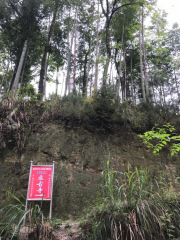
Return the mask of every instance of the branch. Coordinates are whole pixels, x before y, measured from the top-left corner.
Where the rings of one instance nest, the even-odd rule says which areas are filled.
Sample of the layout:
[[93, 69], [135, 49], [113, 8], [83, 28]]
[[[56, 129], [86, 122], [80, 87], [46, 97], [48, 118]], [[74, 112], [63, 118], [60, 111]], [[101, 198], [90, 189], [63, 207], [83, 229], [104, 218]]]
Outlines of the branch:
[[133, 0], [131, 2], [120, 6], [121, 7], [118, 7], [113, 10], [112, 11], [112, 12], [109, 19], [110, 19], [110, 22], [115, 12], [122, 8], [126, 6], [138, 4], [142, 4], [142, 2], [139, 2], [133, 3]]
[[117, 2], [117, 0], [114, 0], [112, 11], [114, 11], [114, 8]]
[[12, 8], [18, 15], [19, 16], [23, 17], [22, 16], [22, 15], [18, 10], [14, 4], [9, 0], [9, 2]]
[[103, 13], [107, 18], [107, 14], [104, 9], [103, 5], [102, 0], [100, 0], [101, 5]]
[[109, 4], [108, 0], [106, 0], [107, 12], [107, 16], [109, 16]]

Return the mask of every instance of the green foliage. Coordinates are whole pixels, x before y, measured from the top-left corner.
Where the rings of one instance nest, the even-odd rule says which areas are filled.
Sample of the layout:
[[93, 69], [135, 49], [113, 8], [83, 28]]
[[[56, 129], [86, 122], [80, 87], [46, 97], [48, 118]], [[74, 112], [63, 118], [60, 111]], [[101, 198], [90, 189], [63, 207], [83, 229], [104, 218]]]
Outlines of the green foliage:
[[103, 86], [102, 88], [95, 93], [94, 94], [89, 100], [85, 101], [84, 107], [83, 111], [86, 116], [86, 120], [88, 121], [89, 125], [95, 126], [103, 130], [104, 129], [112, 129], [112, 124], [119, 123], [121, 123], [122, 119], [121, 116], [121, 112], [120, 105], [115, 93], [114, 94], [113, 86]]
[[[156, 123], [163, 125], [168, 117], [169, 116], [177, 126], [178, 120], [178, 116], [175, 110], [170, 111], [169, 108], [165, 109], [161, 109], [150, 104], [140, 104], [137, 106], [128, 102], [123, 102], [121, 103], [114, 91], [114, 86], [104, 86], [87, 99], [82, 94], [75, 91], [68, 95], [61, 98], [61, 97], [55, 94], [51, 95], [48, 101], [41, 101], [39, 94], [34, 94], [35, 92], [34, 88], [31, 85], [21, 89], [17, 95], [8, 91], [0, 103], [0, 149], [7, 147], [15, 148], [19, 151], [22, 152], [30, 135], [35, 132], [40, 128], [42, 128], [45, 123], [50, 120], [64, 121], [65, 125], [69, 127], [81, 127], [93, 132], [98, 132], [105, 133], [114, 132], [119, 133], [125, 137], [127, 132], [130, 134], [133, 132], [142, 133], [148, 130]], [[172, 152], [175, 154], [179, 150], [178, 140], [178, 136], [171, 136], [171, 141], [176, 144], [171, 145]], [[163, 135], [158, 147], [162, 147], [168, 139], [168, 135]], [[152, 140], [157, 140], [153, 132], [150, 131]], [[165, 127], [169, 132], [169, 128]]]
[[62, 100], [62, 113], [63, 117], [66, 117], [70, 119], [75, 120], [77, 116], [77, 118], [79, 118], [82, 112], [81, 111], [83, 104], [84, 97], [79, 93], [75, 91], [74, 91], [68, 95], [63, 97]]
[[[109, 158], [107, 162], [107, 171], [103, 171], [102, 174], [103, 182], [102, 189], [104, 197], [106, 194], [107, 196], [107, 200], [106, 198], [103, 200], [107, 201], [105, 200], [111, 201], [114, 205], [114, 203], [116, 199], [116, 192], [118, 192], [118, 194], [119, 192], [118, 197], [120, 193], [121, 188], [122, 187], [118, 188], [117, 184], [114, 184], [114, 175], [118, 173], [116, 171], [110, 172], [109, 166], [110, 162], [110, 155], [109, 153]], [[118, 181], [117, 182], [118, 184]]]
[[[124, 202], [128, 202], [129, 207], [132, 207], [140, 201], [142, 199], [147, 197], [145, 196], [152, 194], [153, 190], [154, 182], [150, 173], [150, 169], [142, 170], [136, 169], [132, 174], [130, 171], [128, 165], [128, 171], [123, 174], [116, 171], [110, 172], [109, 166], [110, 162], [110, 156], [109, 154], [109, 159], [107, 162], [107, 171], [103, 171], [102, 173], [103, 181], [102, 188], [103, 196], [106, 196], [103, 201], [106, 202], [111, 202], [112, 206], [118, 204], [118, 206], [122, 206]], [[124, 180], [122, 184], [119, 183], [120, 175], [122, 175], [123, 180]], [[117, 178], [114, 177], [116, 176]]]
[[25, 87], [21, 87], [18, 92], [17, 94], [18, 98], [19, 101], [26, 100], [30, 99], [28, 100], [32, 101], [37, 101], [41, 99], [42, 99], [42, 94], [38, 93], [36, 93], [36, 91], [33, 85], [31, 84], [29, 84], [29, 85]]
[[[15, 238], [19, 239], [19, 235], [21, 227], [24, 226], [29, 228], [29, 232], [27, 233], [33, 234], [34, 239], [44, 239], [44, 237], [48, 237], [48, 231], [49, 221], [47, 225], [43, 222], [46, 220], [44, 217], [40, 207], [38, 204], [32, 204], [34, 205], [29, 204], [29, 207], [26, 211], [24, 203], [26, 199], [24, 197], [21, 193], [14, 193], [14, 191], [7, 190], [7, 202], [5, 207], [1, 209], [0, 210], [1, 216], [0, 227], [0, 239], [10, 240]], [[29, 234], [28, 237], [30, 237]]]
[[[1, 227], [0, 237], [3, 237], [3, 239], [13, 239], [14, 236], [18, 236], [19, 234], [20, 229], [23, 223], [28, 216], [31, 221], [31, 223], [32, 223], [34, 227], [35, 221], [33, 221], [35, 216], [36, 220], [37, 223], [37, 214], [38, 205], [34, 205], [32, 209], [25, 210], [25, 204], [24, 206], [25, 199], [23, 195], [19, 193], [19, 197], [14, 193], [10, 191], [7, 191], [7, 196], [8, 202], [9, 202], [7, 206], [0, 210], [1, 214], [2, 215], [3, 215], [2, 219], [0, 222], [0, 229]], [[38, 214], [40, 214], [39, 210]], [[22, 201], [21, 199], [23, 199], [23, 202]]]
[[[158, 155], [160, 151], [161, 150], [167, 145], [168, 145], [169, 143], [170, 147], [171, 156], [174, 156], [176, 154], [180, 151], [180, 143], [177, 142], [180, 142], [180, 136], [172, 136], [172, 135], [175, 130], [175, 128], [168, 123], [165, 125], [163, 125], [160, 129], [157, 124], [155, 127], [153, 127], [152, 131], [145, 132], [143, 135], [139, 135], [143, 140], [143, 142], [146, 146], [148, 148], [152, 148], [155, 155]], [[155, 142], [152, 141], [155, 140]]]
[[25, 87], [21, 87], [18, 92], [18, 97], [23, 97], [21, 98], [27, 97], [31, 97], [35, 95], [35, 89], [33, 85], [31, 84], [29, 84], [29, 85]]
[[[107, 166], [107, 170], [103, 172], [103, 181], [101, 197], [95, 205], [82, 224], [82, 227], [86, 233], [87, 237], [87, 230], [90, 234], [88, 239], [97, 240], [101, 239], [106, 240], [113, 240], [118, 239], [122, 240], [127, 239], [137, 240], [142, 239], [157, 239], [166, 240], [175, 239], [179, 236], [180, 230], [179, 224], [180, 218], [179, 211], [180, 203], [174, 194], [168, 197], [166, 193], [168, 189], [162, 179], [161, 175], [157, 175], [153, 177], [154, 173], [150, 169], [142, 170], [136, 169], [133, 173], [129, 170], [120, 178], [120, 174], [122, 174], [115, 171], [111, 172], [109, 169], [109, 160], [108, 158]], [[120, 179], [123, 183], [119, 184]]]

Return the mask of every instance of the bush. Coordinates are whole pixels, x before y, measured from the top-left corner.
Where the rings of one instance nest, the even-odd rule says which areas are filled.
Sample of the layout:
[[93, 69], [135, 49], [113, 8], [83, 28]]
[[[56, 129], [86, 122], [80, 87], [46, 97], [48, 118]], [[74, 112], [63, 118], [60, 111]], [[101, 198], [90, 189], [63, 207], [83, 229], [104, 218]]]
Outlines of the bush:
[[30, 135], [41, 127], [43, 122], [48, 117], [44, 113], [47, 108], [46, 104], [41, 101], [37, 100], [18, 100], [14, 94], [5, 97], [0, 103], [0, 127], [1, 125], [0, 132], [0, 150], [7, 146], [11, 148], [15, 148], [21, 152], [24, 148], [27, 141]]
[[[113, 86], [104, 86], [92, 95], [90, 98], [86, 99], [81, 94], [74, 91], [67, 96], [61, 97], [55, 94], [51, 96], [49, 100], [42, 102], [36, 93], [34, 96], [34, 90], [31, 86], [20, 89], [18, 97], [13, 93], [7, 93], [0, 103], [0, 150], [7, 146], [12, 148], [16, 147], [21, 152], [24, 148], [30, 134], [38, 130], [46, 122], [50, 120], [64, 121], [68, 127], [81, 127], [93, 132], [110, 133], [114, 132], [126, 136], [132, 132], [143, 133], [151, 129], [156, 123], [161, 125], [166, 124], [167, 116], [176, 123], [175, 128], [179, 123], [177, 109], [171, 109], [166, 106], [154, 105], [149, 103], [147, 104], [142, 103], [138, 105], [134, 105], [127, 101], [121, 103], [114, 91]], [[28, 100], [24, 98], [29, 95]]]
[[82, 108], [84, 100], [84, 98], [81, 93], [77, 93], [77, 91], [73, 91], [73, 92], [68, 95], [69, 96], [64, 96], [62, 99], [62, 114], [63, 118], [68, 118], [72, 120], [80, 118], [80, 117], [82, 113]]
[[103, 86], [102, 88], [95, 93], [94, 94], [90, 99], [85, 101], [83, 110], [85, 118], [87, 122], [87, 124], [95, 126], [97, 129], [104, 130], [113, 129], [113, 125], [115, 124], [122, 123], [122, 112], [120, 108], [120, 104], [119, 100], [114, 93], [113, 88], [110, 86]]

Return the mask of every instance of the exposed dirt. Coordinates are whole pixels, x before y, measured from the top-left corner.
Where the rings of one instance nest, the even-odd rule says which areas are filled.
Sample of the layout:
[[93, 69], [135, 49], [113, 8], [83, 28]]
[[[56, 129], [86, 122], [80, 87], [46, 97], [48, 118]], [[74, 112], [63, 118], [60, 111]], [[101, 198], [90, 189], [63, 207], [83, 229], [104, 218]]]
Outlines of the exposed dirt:
[[58, 239], [67, 240], [76, 240], [80, 239], [80, 234], [79, 223], [77, 222], [71, 222], [66, 225], [61, 225], [59, 229], [55, 229], [52, 233], [52, 240], [60, 240]]
[[[76, 240], [80, 239], [80, 233], [79, 222], [67, 222], [69, 223], [57, 225], [54, 229], [51, 227], [49, 223], [45, 223], [43, 227], [43, 229], [39, 235], [40, 238], [39, 239], [44, 240]], [[21, 240], [38, 240], [38, 235], [37, 230], [36, 228], [23, 227], [20, 231], [19, 238]]]
[[[136, 168], [145, 169], [151, 166], [153, 175], [156, 176], [161, 171], [166, 172], [171, 178], [175, 178], [171, 182], [178, 176], [177, 168], [172, 169], [170, 165], [179, 166], [179, 156], [173, 158], [169, 156], [168, 150], [163, 152], [158, 156], [154, 156], [151, 150], [144, 147], [141, 140], [137, 134], [117, 134], [111, 133], [97, 134], [89, 132], [83, 129], [67, 129], [62, 123], [49, 123], [44, 126], [44, 128], [33, 134], [28, 140], [25, 151], [21, 154], [17, 154], [16, 149], [5, 149], [3, 154], [0, 157], [1, 166], [0, 171], [0, 209], [8, 205], [11, 202], [8, 202], [6, 190], [9, 189], [20, 197], [19, 192], [26, 197], [28, 184], [30, 163], [33, 159], [33, 165], [52, 165], [53, 160], [55, 163], [54, 184], [53, 191], [53, 203], [52, 216], [56, 219], [61, 218], [62, 220], [69, 219], [77, 219], [83, 216], [85, 210], [89, 205], [93, 204], [99, 192], [102, 181], [102, 171], [107, 170], [107, 162], [110, 152], [110, 170], [120, 172], [122, 177], [118, 181], [122, 184], [124, 180], [124, 174], [129, 169], [132, 173]], [[49, 212], [49, 203], [44, 201], [41, 208], [44, 216], [48, 216]]]

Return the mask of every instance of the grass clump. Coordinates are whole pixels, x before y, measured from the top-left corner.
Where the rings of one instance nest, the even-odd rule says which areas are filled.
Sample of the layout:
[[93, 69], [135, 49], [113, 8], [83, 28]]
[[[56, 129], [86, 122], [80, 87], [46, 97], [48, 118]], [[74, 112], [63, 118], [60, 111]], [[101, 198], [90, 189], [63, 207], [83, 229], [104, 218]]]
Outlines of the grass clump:
[[[121, 177], [119, 172], [114, 171], [110, 173], [109, 166], [109, 159], [107, 165], [107, 170], [103, 172], [103, 180], [101, 196], [98, 200], [93, 208], [82, 222], [82, 227], [84, 230], [85, 235], [89, 235], [88, 239], [101, 240], [99, 239], [108, 240], [144, 240], [148, 239], [165, 240], [176, 240], [180, 235], [180, 203], [179, 198], [172, 194], [168, 197], [167, 193], [168, 189], [164, 181], [162, 181], [162, 176], [157, 177], [153, 175], [151, 169], [141, 170], [136, 168], [134, 172], [130, 172], [129, 168]], [[122, 182], [120, 185], [120, 176]]]
[[[19, 195], [18, 195], [13, 192], [12, 192], [10, 188], [7, 192], [7, 203], [5, 207], [1, 209], [0, 210], [1, 219], [0, 222], [0, 239], [4, 240], [23, 239], [21, 238], [22, 236], [24, 240], [24, 236], [23, 234], [27, 233], [28, 239], [38, 239], [36, 240], [45, 239], [50, 239], [50, 235], [52, 228], [51, 226], [48, 218], [46, 219], [43, 214], [39, 205], [37, 204], [29, 205], [29, 209], [25, 210], [25, 205], [24, 203], [26, 199], [24, 197], [20, 192]], [[24, 230], [25, 232], [20, 231], [23, 227], [28, 230]]]

